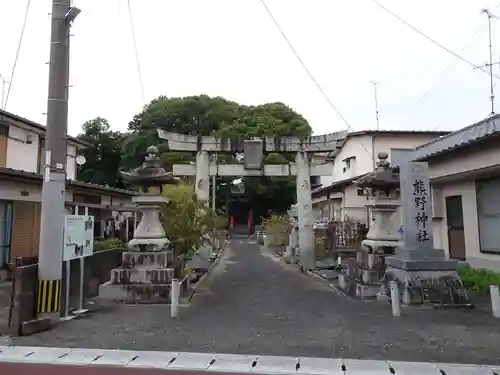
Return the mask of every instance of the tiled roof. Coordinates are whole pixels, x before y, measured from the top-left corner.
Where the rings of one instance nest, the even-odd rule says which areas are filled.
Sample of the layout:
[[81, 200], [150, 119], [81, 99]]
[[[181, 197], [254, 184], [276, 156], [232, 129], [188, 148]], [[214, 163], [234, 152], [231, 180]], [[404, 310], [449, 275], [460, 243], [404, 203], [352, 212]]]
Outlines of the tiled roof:
[[[5, 118], [17, 121], [23, 123], [23, 124], [42, 132], [45, 134], [46, 132], [46, 127], [42, 125], [27, 119], [11, 113], [0, 109], [0, 122]], [[89, 143], [68, 135], [67, 138], [73, 142], [85, 147], [89, 147], [90, 145]]]
[[355, 177], [337, 181], [328, 186], [322, 187], [317, 188], [311, 191], [311, 195], [315, 197], [325, 195], [329, 193], [330, 192], [334, 192], [336, 189], [344, 187], [353, 183], [357, 180], [366, 175], [367, 174], [361, 174], [363, 175], [355, 176]]
[[[104, 192], [112, 193], [120, 195], [131, 196], [136, 196], [141, 194], [139, 192], [111, 187], [102, 185], [93, 184], [85, 182], [67, 179], [67, 183], [69, 186], [78, 187], [86, 189], [90, 189], [97, 190]], [[43, 178], [41, 174], [7, 168], [0, 167], [0, 176], [5, 176], [23, 178], [30, 179], [41, 182]]]
[[474, 124], [431, 141], [415, 148], [413, 155], [413, 160], [418, 161], [428, 160], [430, 158], [468, 146], [490, 137], [500, 135], [500, 115], [494, 115]]

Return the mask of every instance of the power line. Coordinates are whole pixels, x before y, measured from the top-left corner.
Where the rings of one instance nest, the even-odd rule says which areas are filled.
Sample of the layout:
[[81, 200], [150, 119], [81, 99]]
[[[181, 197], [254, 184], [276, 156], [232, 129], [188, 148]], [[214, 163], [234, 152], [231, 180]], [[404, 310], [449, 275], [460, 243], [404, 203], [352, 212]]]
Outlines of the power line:
[[12, 69], [10, 78], [10, 82], [8, 86], [4, 104], [3, 105], [3, 109], [6, 109], [10, 94], [13, 81], [14, 81], [14, 77], [19, 57], [23, 39], [26, 26], [29, 13], [30, 6], [31, 4], [31, 0], [28, 0], [26, 5], [24, 18], [20, 36], [16, 53]]
[[[376, 0], [370, 0], [382, 9], [419, 34], [423, 37], [442, 49], [455, 57], [460, 60], [466, 63], [475, 69], [478, 69], [484, 73], [489, 74], [489, 72], [485, 70], [481, 67], [475, 64], [453, 51], [443, 45], [432, 38], [425, 34], [420, 30], [409, 23], [400, 17], [400, 16], [393, 12]], [[495, 78], [500, 79], [500, 76], [494, 75]]]
[[273, 22], [280, 32], [282, 36], [306, 72], [317, 88], [332, 108], [347, 126], [349, 131], [353, 128], [333, 103], [328, 96], [306, 65], [298, 53], [285, 33], [283, 29], [278, 22], [264, 0], [260, 0], [262, 4], [266, 10], [269, 16]]
[[131, 5], [131, 0], [127, 0], [127, 5], [129, 16], [132, 36], [137, 67], [137, 71], [140, 85], [142, 101], [144, 105], [145, 103], [145, 96], [142, 75], [138, 50], [134, 24], [133, 19]]
[[[421, 97], [417, 102], [417, 104], [424, 104], [424, 102], [427, 97], [437, 86], [440, 81], [453, 66], [457, 60], [453, 59], [434, 82], [431, 86]], [[483, 26], [480, 26], [473, 35], [468, 41], [462, 48], [459, 53], [462, 53], [483, 30]]]

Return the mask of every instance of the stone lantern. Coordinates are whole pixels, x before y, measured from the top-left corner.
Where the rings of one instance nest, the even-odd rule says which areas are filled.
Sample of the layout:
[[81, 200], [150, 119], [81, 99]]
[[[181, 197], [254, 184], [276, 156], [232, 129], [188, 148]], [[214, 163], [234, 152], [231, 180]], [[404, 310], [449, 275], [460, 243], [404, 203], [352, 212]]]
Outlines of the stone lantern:
[[[175, 257], [169, 246], [170, 242], [166, 235], [160, 220], [160, 210], [163, 205], [168, 203], [168, 199], [162, 195], [162, 185], [176, 183], [172, 175], [161, 168], [158, 149], [153, 145], [147, 148], [147, 155], [142, 165], [131, 172], [121, 172], [124, 179], [140, 187], [143, 194], [135, 197], [131, 200], [138, 206], [142, 214], [141, 220], [134, 232], [134, 237], [128, 244], [129, 251], [122, 253], [122, 266], [112, 270], [110, 281], [100, 286], [99, 291], [99, 298], [113, 300], [129, 303], [169, 303], [170, 284], [174, 274], [174, 270], [171, 265]], [[158, 191], [151, 191], [151, 188], [158, 188]]]
[[[171, 173], [165, 171], [160, 165], [159, 150], [154, 146], [147, 147], [147, 155], [142, 165], [131, 172], [121, 172], [124, 180], [138, 186], [144, 194], [133, 198], [132, 200], [138, 207], [142, 213], [142, 217], [134, 233], [134, 238], [129, 242], [128, 246], [130, 249], [142, 251], [159, 251], [166, 250], [170, 242], [167, 237], [159, 219], [159, 213], [161, 206], [168, 203], [168, 198], [162, 195], [163, 184], [171, 184], [176, 182]], [[151, 188], [157, 188], [159, 192], [151, 191]]]
[[399, 174], [394, 172], [387, 160], [388, 154], [384, 152], [380, 152], [377, 156], [379, 160], [375, 170], [356, 181], [356, 185], [366, 191], [371, 199], [370, 206], [373, 220], [370, 224], [370, 229], [362, 243], [363, 250], [369, 253], [382, 254], [394, 253], [395, 249], [398, 245], [401, 238], [398, 228], [399, 222], [395, 221], [397, 209], [400, 205], [399, 196]]
[[377, 156], [379, 160], [374, 171], [362, 177], [355, 182], [356, 185], [366, 191], [371, 200], [370, 206], [373, 219], [366, 237], [361, 244], [361, 249], [357, 252], [356, 260], [352, 259], [348, 261], [347, 273], [339, 276], [339, 287], [349, 294], [364, 298], [375, 298], [380, 291], [385, 270], [385, 257], [393, 254], [400, 243], [401, 236], [398, 231], [399, 221], [396, 209], [400, 206], [399, 197], [399, 174], [394, 172], [387, 160], [388, 154], [380, 151]]

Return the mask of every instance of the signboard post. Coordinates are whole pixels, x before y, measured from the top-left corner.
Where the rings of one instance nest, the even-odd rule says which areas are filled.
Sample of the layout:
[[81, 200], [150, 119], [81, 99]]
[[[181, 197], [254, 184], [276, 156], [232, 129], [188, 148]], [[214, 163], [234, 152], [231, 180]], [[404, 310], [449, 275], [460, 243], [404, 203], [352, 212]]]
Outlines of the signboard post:
[[94, 217], [88, 215], [88, 207], [85, 208], [85, 215], [78, 215], [78, 206], [75, 209], [76, 215], [66, 215], [65, 222], [64, 244], [63, 253], [63, 259], [66, 263], [66, 319], [70, 319], [69, 314], [70, 284], [70, 273], [71, 269], [70, 265], [72, 259], [79, 259], [80, 263], [79, 301], [79, 308], [73, 313], [78, 314], [85, 313], [87, 310], [83, 308], [84, 280], [84, 258], [89, 255], [92, 255], [93, 251]]

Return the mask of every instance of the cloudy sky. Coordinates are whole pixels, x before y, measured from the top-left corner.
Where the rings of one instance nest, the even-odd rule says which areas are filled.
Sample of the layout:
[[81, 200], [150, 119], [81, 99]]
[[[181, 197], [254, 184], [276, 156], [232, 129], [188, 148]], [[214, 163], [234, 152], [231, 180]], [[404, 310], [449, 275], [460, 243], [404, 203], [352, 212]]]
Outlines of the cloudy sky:
[[[381, 129], [457, 129], [486, 117], [490, 112], [488, 75], [472, 67], [429, 41], [369, 0], [266, 0], [268, 6], [302, 59], [330, 100], [355, 130], [376, 128], [372, 82], [377, 80]], [[317, 134], [345, 129], [348, 125], [342, 121], [305, 71], [270, 18], [260, 0], [131, 0], [144, 92], [146, 102], [160, 95], [181, 96], [201, 94], [217, 95], [246, 104], [257, 104], [274, 101], [284, 102], [306, 117]], [[97, 116], [106, 117], [116, 130], [124, 130], [134, 114], [140, 111], [143, 103], [126, 0], [75, 0], [73, 4], [83, 10], [74, 25], [71, 52], [71, 79], [69, 133], [76, 136], [82, 123]], [[477, 66], [488, 62], [488, 32], [486, 16], [480, 10], [486, 7], [500, 15], [500, 0], [377, 0], [383, 5], [436, 41]], [[21, 50], [6, 109], [21, 116], [45, 124], [51, 0], [32, 0]], [[10, 78], [22, 26], [27, 0], [0, 0], [0, 75]], [[500, 60], [500, 20], [493, 22], [493, 52], [495, 61]], [[500, 78], [500, 68], [496, 64], [495, 72]]]

